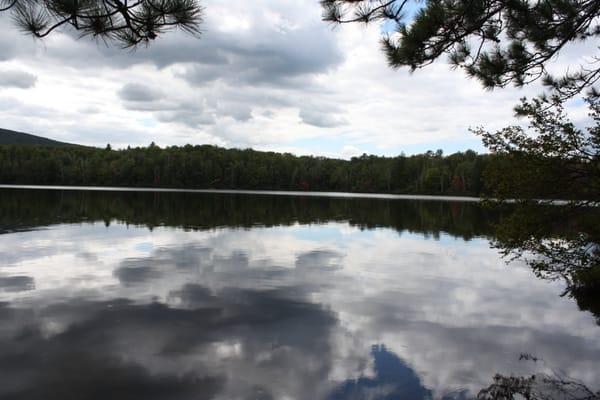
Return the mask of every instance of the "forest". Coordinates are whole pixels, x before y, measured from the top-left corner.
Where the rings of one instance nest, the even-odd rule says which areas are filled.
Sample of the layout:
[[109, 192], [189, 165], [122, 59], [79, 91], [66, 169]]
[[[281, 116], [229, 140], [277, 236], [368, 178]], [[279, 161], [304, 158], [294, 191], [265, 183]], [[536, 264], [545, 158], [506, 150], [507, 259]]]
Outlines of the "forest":
[[227, 149], [209, 145], [159, 147], [153, 143], [149, 146], [114, 150], [109, 145], [105, 149], [76, 146], [55, 147], [36, 145], [0, 145], [0, 184], [80, 185], [185, 188], [340, 191], [422, 194], [481, 195], [485, 193], [484, 172], [497, 156], [478, 154], [472, 150], [446, 155], [440, 150], [410, 156], [382, 157], [364, 154], [348, 160], [257, 151], [250, 149]]

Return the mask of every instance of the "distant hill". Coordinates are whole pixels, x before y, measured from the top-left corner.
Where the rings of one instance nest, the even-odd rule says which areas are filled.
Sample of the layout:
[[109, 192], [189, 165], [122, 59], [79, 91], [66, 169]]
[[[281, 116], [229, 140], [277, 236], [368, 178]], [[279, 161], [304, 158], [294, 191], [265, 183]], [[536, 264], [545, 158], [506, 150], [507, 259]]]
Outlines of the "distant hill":
[[13, 131], [0, 128], [0, 145], [8, 145], [12, 144], [23, 145], [39, 145], [60, 147], [65, 146], [76, 146], [78, 145], [67, 143], [61, 142], [42, 137], [20, 132]]

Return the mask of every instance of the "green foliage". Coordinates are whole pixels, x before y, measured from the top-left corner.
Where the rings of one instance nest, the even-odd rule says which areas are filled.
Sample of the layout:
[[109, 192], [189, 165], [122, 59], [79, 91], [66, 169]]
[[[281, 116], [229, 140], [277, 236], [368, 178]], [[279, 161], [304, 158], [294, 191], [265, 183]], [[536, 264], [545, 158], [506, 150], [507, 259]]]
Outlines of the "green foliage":
[[131, 2], [118, 0], [0, 0], [0, 12], [10, 12], [15, 23], [21, 30], [38, 38], [44, 38], [57, 29], [68, 25], [82, 36], [90, 36], [107, 42], [116, 43], [125, 48], [134, 47], [140, 44], [146, 44], [169, 29], [178, 28], [196, 36], [200, 33], [199, 26], [202, 21], [202, 9], [197, 0], [140, 0]]
[[146, 148], [130, 148], [123, 150], [112, 150], [109, 145], [104, 149], [76, 147], [53, 148], [42, 146], [0, 146], [0, 183], [14, 184], [87, 185], [154, 187], [296, 190], [404, 193], [466, 195], [480, 195], [483, 190], [482, 175], [490, 157], [470, 151], [443, 156], [440, 151], [411, 156], [381, 157], [364, 155], [347, 160], [303, 156], [299, 157], [287, 153], [261, 152], [251, 150], [225, 149], [209, 145], [159, 148], [156, 144]]
[[598, 96], [587, 97], [591, 118], [595, 125], [584, 130], [577, 128], [568, 118], [563, 109], [563, 103], [554, 99], [535, 99], [530, 102], [523, 100], [521, 105], [517, 108], [519, 114], [528, 118], [530, 122], [529, 131], [517, 126], [508, 127], [492, 133], [479, 128], [474, 132], [481, 136], [485, 145], [495, 154], [502, 155], [503, 162], [495, 164], [496, 168], [489, 170], [486, 179], [493, 188], [493, 195], [498, 198], [517, 198], [530, 199], [535, 198], [578, 199], [581, 203], [600, 203], [600, 102]]
[[[579, 298], [588, 308], [598, 310], [597, 301], [589, 301], [589, 293], [597, 290], [600, 284], [600, 99], [596, 94], [587, 98], [592, 125], [585, 130], [577, 128], [566, 116], [561, 102], [555, 98], [549, 99], [536, 99], [531, 102], [523, 100], [518, 112], [530, 120], [530, 132], [518, 127], [509, 127], [494, 133], [478, 130], [488, 148], [494, 152], [499, 161], [493, 163], [494, 167], [487, 170], [485, 177], [492, 196], [502, 199], [519, 199], [513, 213], [499, 224], [495, 244], [505, 254], [525, 259], [537, 276], [548, 279], [562, 279], [566, 284], [566, 294]], [[540, 207], [536, 199], [570, 199], [565, 205]]]
[[[463, 68], [469, 76], [476, 78], [487, 88], [502, 87], [508, 84], [522, 86], [541, 77], [544, 83], [556, 91], [561, 98], [568, 98], [593, 85], [600, 77], [600, 71], [596, 57], [576, 71], [557, 78], [548, 73], [548, 63], [568, 44], [598, 38], [600, 31], [598, 20], [600, 13], [600, 3], [595, 0], [546, 0], [542, 1], [508, 0], [477, 1], [467, 0], [426, 0], [422, 2], [407, 0], [322, 0], [325, 20], [336, 23], [384, 21], [386, 28], [393, 26], [393, 32], [384, 33], [381, 43], [391, 67], [408, 67], [413, 71], [433, 63], [442, 56], [446, 55], [454, 66]], [[404, 11], [415, 6], [419, 9], [412, 21], [408, 22]]]

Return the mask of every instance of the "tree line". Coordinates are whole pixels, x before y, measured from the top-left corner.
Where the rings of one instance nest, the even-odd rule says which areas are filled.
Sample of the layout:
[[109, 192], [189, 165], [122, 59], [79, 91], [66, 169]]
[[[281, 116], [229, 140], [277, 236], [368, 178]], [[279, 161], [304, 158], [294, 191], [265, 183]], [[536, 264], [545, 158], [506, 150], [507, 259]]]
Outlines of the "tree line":
[[114, 150], [109, 146], [105, 149], [70, 146], [63, 147], [0, 145], [0, 184], [92, 185], [234, 189], [299, 190], [401, 193], [424, 194], [481, 195], [485, 189], [483, 173], [495, 157], [469, 150], [445, 156], [441, 150], [410, 156], [382, 157], [364, 154], [348, 160], [309, 156], [297, 156], [287, 153], [264, 152], [247, 149], [227, 149], [209, 145], [159, 147], [153, 144], [149, 146]]

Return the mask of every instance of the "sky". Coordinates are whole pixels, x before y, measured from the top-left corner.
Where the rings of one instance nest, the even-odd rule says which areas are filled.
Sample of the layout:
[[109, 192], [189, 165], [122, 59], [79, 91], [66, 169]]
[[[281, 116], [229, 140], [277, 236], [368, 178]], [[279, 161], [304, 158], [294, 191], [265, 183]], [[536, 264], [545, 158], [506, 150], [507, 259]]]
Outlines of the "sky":
[[[485, 151], [479, 139], [468, 129], [482, 126], [491, 131], [520, 122], [513, 117], [513, 108], [523, 96], [533, 96], [542, 90], [536, 83], [523, 89], [507, 88], [488, 92], [459, 70], [453, 70], [444, 60], [412, 74], [407, 70], [389, 69], [379, 46], [381, 27], [376, 24], [333, 26], [321, 21], [321, 9], [317, 0], [204, 0], [205, 18], [200, 39], [178, 31], [165, 34], [145, 48], [139, 48], [135, 52], [109, 47], [89, 39], [79, 39], [71, 32], [59, 32], [39, 41], [19, 32], [5, 12], [0, 19], [0, 128], [16, 130], [64, 141], [104, 147], [109, 142], [114, 149], [130, 146], [204, 144], [345, 158], [365, 153], [383, 155], [411, 154], [440, 149], [447, 153], [470, 149]], [[573, 60], [582, 55], [576, 48], [562, 58]], [[579, 115], [586, 115], [581, 103], [574, 111]]]

